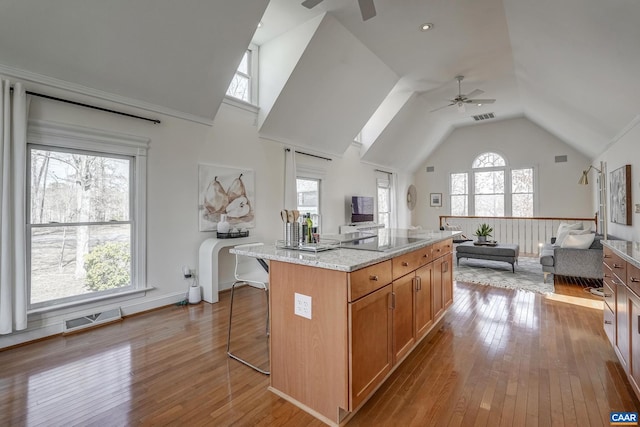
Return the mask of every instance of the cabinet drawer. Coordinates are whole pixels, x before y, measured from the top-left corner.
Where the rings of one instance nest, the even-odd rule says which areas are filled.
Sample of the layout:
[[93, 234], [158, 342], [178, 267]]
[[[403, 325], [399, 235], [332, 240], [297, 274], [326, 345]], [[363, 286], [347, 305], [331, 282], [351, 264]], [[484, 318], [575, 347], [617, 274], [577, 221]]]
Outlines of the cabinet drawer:
[[640, 296], [640, 269], [633, 264], [627, 263], [627, 269], [626, 284], [636, 295]]
[[615, 316], [613, 311], [605, 304], [603, 311], [603, 322], [604, 330], [608, 338], [612, 345], [615, 345], [615, 337], [616, 333], [615, 328]]
[[432, 254], [433, 246], [434, 245], [430, 245], [419, 249], [415, 251], [414, 252], [416, 256], [418, 267], [421, 267], [428, 264], [433, 258]]
[[392, 267], [391, 260], [389, 260], [352, 272], [349, 276], [349, 302], [353, 301], [378, 289], [392, 282]]
[[613, 279], [605, 278], [603, 282], [604, 301], [612, 312], [615, 308], [616, 295], [614, 290], [616, 287], [612, 280]]
[[626, 269], [627, 263], [619, 256], [615, 253], [609, 247], [604, 247], [603, 252], [603, 261], [613, 272], [621, 281], [626, 282]]
[[452, 239], [448, 239], [434, 244], [432, 253], [433, 259], [435, 259], [452, 252], [453, 244]]
[[414, 251], [398, 256], [392, 259], [392, 265], [393, 281], [405, 275], [414, 271], [421, 266], [420, 261], [421, 254], [417, 251]]

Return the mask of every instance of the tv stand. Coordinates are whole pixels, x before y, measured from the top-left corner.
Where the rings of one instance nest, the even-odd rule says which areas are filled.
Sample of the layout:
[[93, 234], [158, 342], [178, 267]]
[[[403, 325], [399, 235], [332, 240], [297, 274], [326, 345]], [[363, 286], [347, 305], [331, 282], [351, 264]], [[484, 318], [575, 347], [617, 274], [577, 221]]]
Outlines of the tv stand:
[[364, 222], [350, 223], [343, 225], [339, 226], [339, 233], [342, 234], [357, 232], [364, 231], [376, 231], [379, 229], [385, 228], [383, 224], [378, 224], [372, 221], [368, 221]]

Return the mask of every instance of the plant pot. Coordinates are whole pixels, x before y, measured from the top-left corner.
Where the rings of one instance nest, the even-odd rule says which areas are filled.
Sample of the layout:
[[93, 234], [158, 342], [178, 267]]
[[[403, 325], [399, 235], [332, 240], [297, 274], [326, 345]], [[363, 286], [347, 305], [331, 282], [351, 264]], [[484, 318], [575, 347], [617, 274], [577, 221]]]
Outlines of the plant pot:
[[477, 242], [480, 243], [486, 243], [487, 239], [487, 237], [485, 236], [477, 236]]

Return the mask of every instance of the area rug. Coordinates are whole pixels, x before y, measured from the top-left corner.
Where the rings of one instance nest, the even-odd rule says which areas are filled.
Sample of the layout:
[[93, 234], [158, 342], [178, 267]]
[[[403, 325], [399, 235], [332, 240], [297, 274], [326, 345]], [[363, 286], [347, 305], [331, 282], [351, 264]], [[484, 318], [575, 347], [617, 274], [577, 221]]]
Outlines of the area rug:
[[542, 268], [538, 258], [526, 257], [520, 257], [515, 267], [515, 273], [512, 273], [512, 269], [511, 265], [505, 262], [473, 259], [460, 259], [460, 266], [454, 265], [454, 277], [456, 281], [512, 289], [516, 289], [542, 293], [554, 293], [553, 278], [552, 274], [547, 280], [549, 282], [544, 284]]

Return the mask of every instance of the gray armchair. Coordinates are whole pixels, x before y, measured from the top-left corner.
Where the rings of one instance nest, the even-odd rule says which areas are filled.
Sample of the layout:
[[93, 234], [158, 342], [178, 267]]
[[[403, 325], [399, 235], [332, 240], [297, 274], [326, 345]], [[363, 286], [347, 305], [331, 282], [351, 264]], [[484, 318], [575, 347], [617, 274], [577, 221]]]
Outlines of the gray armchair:
[[540, 255], [540, 261], [544, 275], [545, 284], [548, 274], [595, 279], [601, 279], [603, 276], [602, 264], [603, 260], [603, 248], [601, 243], [602, 235], [596, 235], [594, 241], [588, 249], [561, 248], [553, 245], [555, 238], [552, 238], [552, 242], [544, 245]]

